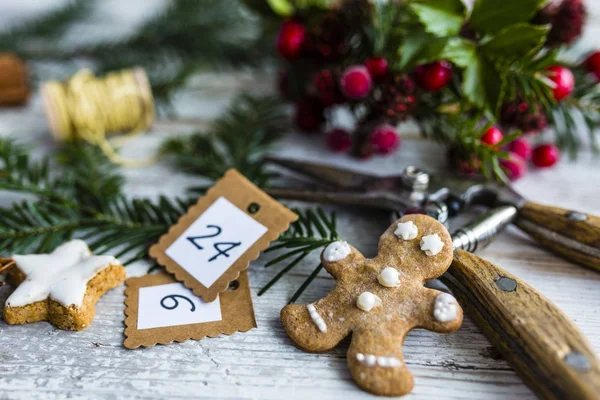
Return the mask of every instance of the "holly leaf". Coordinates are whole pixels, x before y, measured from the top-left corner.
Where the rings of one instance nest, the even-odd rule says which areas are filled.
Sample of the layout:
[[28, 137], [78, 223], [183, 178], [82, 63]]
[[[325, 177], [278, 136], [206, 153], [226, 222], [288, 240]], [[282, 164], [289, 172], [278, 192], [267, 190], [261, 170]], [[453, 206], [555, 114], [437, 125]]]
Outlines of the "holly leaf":
[[420, 32], [416, 31], [406, 36], [398, 51], [400, 57], [396, 67], [401, 70], [405, 70], [418, 64], [441, 59], [441, 56], [445, 48], [449, 38], [438, 38], [426, 32]]
[[477, 0], [474, 5], [471, 14], [469, 22], [469, 26], [479, 32], [485, 34], [493, 34], [500, 31], [507, 26], [519, 23], [527, 23], [535, 14], [548, 0], [504, 0], [501, 5], [495, 0]]
[[525, 23], [518, 23], [507, 27], [498, 32], [491, 40], [481, 46], [481, 50], [489, 58], [511, 62], [517, 61], [529, 55], [537, 53], [543, 45], [550, 26], [536, 26]]
[[481, 56], [475, 58], [473, 62], [465, 68], [463, 75], [462, 91], [470, 103], [495, 115], [496, 115], [504, 95], [506, 82], [505, 76], [499, 71], [493, 63]]
[[415, 13], [427, 32], [440, 37], [455, 35], [459, 33], [464, 22], [466, 10], [464, 4], [459, 0], [429, 0], [426, 2], [422, 1], [409, 3], [409, 8]]
[[280, 16], [291, 16], [294, 12], [294, 6], [287, 0], [267, 0], [267, 2], [273, 11]]
[[451, 38], [446, 43], [439, 59], [447, 60], [455, 64], [460, 67], [465, 68], [476, 60], [477, 56], [475, 43], [465, 39], [459, 38]]

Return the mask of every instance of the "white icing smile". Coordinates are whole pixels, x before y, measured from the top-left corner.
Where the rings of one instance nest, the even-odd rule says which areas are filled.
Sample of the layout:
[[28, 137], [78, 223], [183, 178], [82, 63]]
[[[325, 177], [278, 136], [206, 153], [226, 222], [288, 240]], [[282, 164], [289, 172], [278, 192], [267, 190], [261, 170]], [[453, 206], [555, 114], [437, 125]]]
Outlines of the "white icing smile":
[[65, 306], [73, 305], [81, 307], [87, 288], [87, 283], [106, 267], [119, 264], [118, 260], [111, 256], [96, 256], [92, 255], [86, 243], [80, 240], [73, 240], [58, 247], [50, 254], [28, 255], [13, 255], [13, 259], [19, 269], [26, 275], [25, 279], [17, 288], [7, 300], [6, 305], [13, 307], [18, 307], [45, 300], [49, 297]]
[[386, 267], [377, 277], [378, 281], [382, 286], [389, 287], [397, 287], [400, 285], [399, 272], [394, 268], [390, 267]]
[[440, 322], [446, 322], [454, 320], [457, 318], [457, 303], [455, 298], [451, 295], [447, 293], [440, 293], [436, 298], [434, 305], [433, 315], [436, 320]]
[[307, 306], [307, 310], [308, 310], [311, 318], [317, 327], [322, 333], [326, 333], [327, 331], [327, 326], [323, 319], [317, 311], [314, 305], [315, 304], [308, 304]]
[[366, 312], [370, 312], [373, 308], [381, 305], [382, 303], [381, 299], [376, 295], [370, 292], [364, 292], [359, 295], [356, 303], [358, 308]]
[[399, 222], [395, 231], [394, 234], [404, 240], [411, 240], [417, 237], [418, 233], [418, 229], [416, 225], [411, 221], [407, 221], [409, 222], [403, 223]]
[[323, 259], [328, 262], [336, 262], [341, 260], [347, 257], [351, 253], [351, 249], [349, 245], [346, 241], [335, 241], [327, 246], [323, 253]]
[[423, 237], [420, 242], [421, 250], [425, 252], [427, 256], [434, 256], [438, 254], [442, 250], [444, 246], [444, 242], [440, 238], [438, 234], [434, 234], [432, 235], [428, 235]]
[[357, 353], [356, 355], [356, 359], [363, 364], [369, 366], [392, 367], [398, 367], [402, 366], [402, 362], [398, 358], [391, 356], [376, 356], [371, 354], [367, 354]]

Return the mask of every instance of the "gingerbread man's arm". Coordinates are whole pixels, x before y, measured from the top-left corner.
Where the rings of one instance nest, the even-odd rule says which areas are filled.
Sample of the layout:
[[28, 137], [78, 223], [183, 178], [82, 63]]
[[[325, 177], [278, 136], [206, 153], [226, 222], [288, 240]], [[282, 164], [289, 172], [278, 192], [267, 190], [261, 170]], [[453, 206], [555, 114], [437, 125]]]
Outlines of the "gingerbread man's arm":
[[329, 350], [333, 348], [342, 340], [350, 334], [350, 325], [342, 312], [343, 308], [337, 303], [337, 297], [334, 290], [327, 296], [314, 303], [306, 305], [298, 305], [292, 304], [283, 308], [280, 315], [281, 320], [288, 335], [297, 346], [307, 351], [314, 352], [321, 352]]
[[415, 327], [423, 328], [432, 331], [440, 333], [448, 333], [456, 330], [461, 326], [463, 318], [463, 310], [456, 300], [452, 295], [433, 289], [423, 288], [423, 294], [419, 298], [419, 302], [416, 306], [418, 311], [414, 312], [418, 317], [415, 321]]

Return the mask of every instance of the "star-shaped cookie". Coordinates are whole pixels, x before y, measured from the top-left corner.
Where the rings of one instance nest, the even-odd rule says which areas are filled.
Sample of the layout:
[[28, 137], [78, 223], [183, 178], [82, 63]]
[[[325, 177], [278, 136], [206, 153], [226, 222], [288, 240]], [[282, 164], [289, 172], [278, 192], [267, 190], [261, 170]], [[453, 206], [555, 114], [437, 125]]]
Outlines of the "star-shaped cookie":
[[92, 255], [86, 243], [80, 240], [73, 240], [58, 247], [50, 254], [28, 255], [14, 255], [12, 259], [15, 265], [9, 272], [9, 279], [18, 286], [6, 301], [4, 309], [4, 320], [10, 324], [19, 324], [42, 321], [48, 321], [59, 328], [67, 330], [81, 330], [87, 328], [95, 313], [95, 304], [105, 292], [120, 285], [125, 279], [125, 269], [113, 256], [98, 256]]

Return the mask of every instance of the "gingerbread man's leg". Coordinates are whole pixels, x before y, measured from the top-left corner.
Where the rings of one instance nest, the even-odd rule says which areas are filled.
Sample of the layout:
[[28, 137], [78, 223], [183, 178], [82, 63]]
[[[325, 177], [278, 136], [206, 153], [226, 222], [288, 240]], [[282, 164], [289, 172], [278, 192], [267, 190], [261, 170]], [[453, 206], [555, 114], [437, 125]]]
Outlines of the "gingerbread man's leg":
[[448, 333], [456, 330], [461, 326], [463, 318], [463, 310], [453, 296], [447, 293], [433, 289], [423, 288], [424, 293], [422, 301], [418, 304], [419, 310], [415, 315], [420, 316], [415, 323], [417, 327], [440, 333]]
[[409, 328], [405, 323], [395, 323], [377, 327], [373, 326], [361, 328], [354, 330], [351, 344], [347, 356], [347, 360], [350, 371], [357, 384], [364, 389], [377, 395], [398, 396], [409, 393], [414, 386], [413, 378], [404, 362], [402, 348], [404, 340]]
[[298, 347], [311, 352], [321, 352], [329, 350], [336, 346], [344, 338], [349, 335], [350, 331], [349, 324], [345, 317], [345, 310], [343, 306], [339, 304], [339, 297], [335, 295], [335, 289], [330, 294], [314, 303], [306, 305], [289, 305], [283, 308], [281, 312], [281, 320], [289, 336]]

